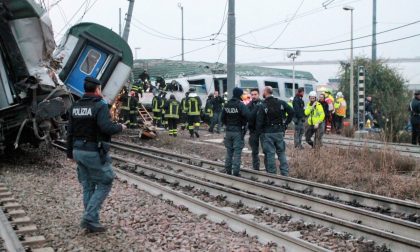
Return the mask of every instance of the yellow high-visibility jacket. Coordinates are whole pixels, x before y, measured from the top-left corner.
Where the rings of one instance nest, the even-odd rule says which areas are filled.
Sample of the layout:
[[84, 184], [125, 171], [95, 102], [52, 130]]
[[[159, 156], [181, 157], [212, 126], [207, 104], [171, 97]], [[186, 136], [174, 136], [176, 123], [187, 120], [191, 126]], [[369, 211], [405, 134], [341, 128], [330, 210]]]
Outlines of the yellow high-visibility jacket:
[[343, 117], [347, 116], [346, 115], [346, 109], [347, 107], [346, 102], [344, 98], [340, 97], [341, 98], [338, 98], [334, 104], [335, 112], [336, 110], [336, 115]]
[[308, 124], [311, 125], [319, 124], [323, 122], [325, 118], [325, 115], [323, 107], [319, 102], [315, 102], [315, 106], [311, 105], [308, 103], [306, 108], [305, 109], [304, 113], [307, 117], [308, 115]]

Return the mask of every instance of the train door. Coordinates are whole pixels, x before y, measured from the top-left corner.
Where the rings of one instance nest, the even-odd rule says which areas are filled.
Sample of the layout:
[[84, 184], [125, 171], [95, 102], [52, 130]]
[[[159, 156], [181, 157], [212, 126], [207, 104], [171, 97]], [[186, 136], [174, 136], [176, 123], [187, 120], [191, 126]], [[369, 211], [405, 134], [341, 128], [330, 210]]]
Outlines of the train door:
[[14, 102], [12, 92], [9, 82], [9, 81], [5, 67], [6, 67], [4, 63], [1, 54], [0, 57], [0, 110], [8, 107]]
[[102, 50], [98, 48], [88, 44], [82, 51], [72, 70], [67, 78], [66, 83], [70, 84], [69, 86], [72, 90], [74, 92], [80, 95], [83, 95], [84, 91], [83, 85], [85, 77], [89, 76], [92, 77], [97, 78], [104, 66], [108, 61], [109, 54]]

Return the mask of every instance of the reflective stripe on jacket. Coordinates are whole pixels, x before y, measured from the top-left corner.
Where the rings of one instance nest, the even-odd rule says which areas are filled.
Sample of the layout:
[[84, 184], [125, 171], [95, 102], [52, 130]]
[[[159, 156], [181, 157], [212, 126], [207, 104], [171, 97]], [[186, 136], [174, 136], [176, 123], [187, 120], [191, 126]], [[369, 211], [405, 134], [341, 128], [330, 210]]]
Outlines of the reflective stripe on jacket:
[[346, 102], [344, 98], [338, 98], [336, 102], [334, 103], [334, 107], [338, 116], [345, 117], [346, 115], [346, 109], [347, 107]]
[[325, 118], [325, 115], [323, 107], [319, 102], [315, 102], [315, 106], [311, 105], [308, 103], [306, 108], [304, 112], [307, 117], [308, 115], [308, 124], [311, 125], [319, 124], [323, 122]]

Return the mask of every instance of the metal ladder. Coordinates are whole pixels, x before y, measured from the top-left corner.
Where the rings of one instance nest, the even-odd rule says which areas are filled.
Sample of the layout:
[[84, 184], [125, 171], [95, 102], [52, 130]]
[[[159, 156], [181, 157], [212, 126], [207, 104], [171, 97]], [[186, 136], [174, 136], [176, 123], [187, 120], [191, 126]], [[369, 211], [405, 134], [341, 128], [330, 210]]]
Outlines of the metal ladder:
[[141, 105], [140, 103], [140, 107], [138, 109], [139, 114], [144, 124], [147, 124], [152, 125], [153, 121], [153, 119], [149, 112], [147, 110], [142, 103]]

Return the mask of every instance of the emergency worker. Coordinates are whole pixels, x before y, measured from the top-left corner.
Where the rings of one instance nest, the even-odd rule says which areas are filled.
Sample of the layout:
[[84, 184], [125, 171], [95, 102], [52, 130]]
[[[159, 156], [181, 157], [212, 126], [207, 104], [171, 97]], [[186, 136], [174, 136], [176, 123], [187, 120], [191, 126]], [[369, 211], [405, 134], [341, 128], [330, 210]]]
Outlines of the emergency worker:
[[138, 126], [137, 123], [138, 108], [139, 104], [138, 98], [136, 93], [134, 92], [136, 91], [132, 91], [130, 92], [129, 103], [129, 126], [130, 128], [134, 128]]
[[153, 125], [160, 127], [161, 127], [162, 111], [161, 108], [161, 98], [159, 93], [157, 92], [155, 92], [152, 101], [153, 122]]
[[194, 139], [194, 134], [199, 139], [199, 135], [198, 131], [200, 126], [200, 117], [202, 102], [199, 96], [195, 93], [196, 89], [194, 88], [190, 88], [189, 91], [190, 92], [186, 102], [187, 102], [187, 106], [188, 110], [187, 113], [188, 129], [190, 133], [190, 137]]
[[284, 101], [273, 97], [273, 88], [267, 85], [264, 90], [263, 96], [265, 99], [262, 105], [259, 109], [257, 115], [256, 127], [258, 132], [261, 132], [263, 141], [263, 149], [266, 156], [266, 171], [269, 173], [276, 173], [275, 155], [277, 152], [278, 160], [280, 161], [280, 165], [279, 169], [282, 176], [288, 176], [289, 170], [286, 155], [286, 144], [284, 141], [284, 135], [285, 131], [292, 120], [294, 115], [294, 110]]
[[249, 137], [249, 143], [252, 153], [252, 167], [255, 171], [260, 169], [259, 148], [260, 145], [263, 146], [262, 142], [261, 133], [256, 130], [256, 126], [257, 114], [259, 108], [262, 104], [262, 101], [259, 96], [259, 88], [255, 88], [251, 90], [251, 101], [247, 106], [250, 113], [250, 116], [248, 121]]
[[335, 102], [333, 97], [331, 93], [331, 91], [327, 90], [324, 93], [325, 97], [325, 101], [328, 105], [328, 111], [329, 117], [327, 117], [325, 118], [326, 124], [326, 133], [328, 134], [330, 133], [332, 128], [334, 127], [335, 130], [337, 130], [337, 124], [336, 126], [337, 118], [335, 111], [335, 107], [334, 106]]
[[337, 134], [341, 134], [341, 131], [343, 127], [343, 121], [346, 116], [346, 111], [347, 107], [346, 102], [342, 93], [343, 92], [338, 92], [336, 96], [337, 98], [336, 102], [334, 104], [336, 119], [336, 124]]
[[327, 118], [330, 118], [331, 114], [329, 108], [329, 106], [325, 98], [325, 94], [324, 93], [320, 93], [322, 94], [319, 94], [319, 102], [322, 106], [325, 114], [325, 120], [320, 124], [319, 129], [319, 142], [322, 147], [322, 139], [324, 134], [327, 130]]
[[189, 92], [187, 91], [184, 98], [182, 98], [180, 106], [181, 106], [181, 118], [180, 116], [181, 129], [184, 130], [187, 126], [188, 125], [187, 120], [187, 113], [188, 111], [187, 102], [186, 102], [189, 95]]
[[[305, 114], [308, 118], [308, 127], [305, 134], [306, 140], [306, 142], [314, 148], [315, 147], [319, 147], [320, 144], [319, 139], [319, 128], [325, 118], [325, 115], [323, 107], [316, 99], [316, 92], [312, 90], [309, 94], [309, 102], [306, 107], [304, 112]], [[315, 133], [314, 141], [310, 140]]]
[[171, 94], [169, 99], [166, 103], [164, 108], [165, 112], [165, 118], [168, 122], [169, 131], [169, 135], [172, 136], [176, 137], [178, 132], [177, 131], [177, 124], [179, 119], [180, 109], [180, 104], [176, 99], [174, 94]]
[[244, 91], [240, 88], [236, 87], [233, 90], [233, 97], [226, 103], [222, 112], [221, 118], [223, 123], [226, 127], [226, 132], [224, 140], [224, 143], [227, 150], [226, 154], [225, 163], [225, 167], [226, 173], [230, 175], [239, 176], [240, 171], [241, 159], [241, 153], [244, 146], [244, 136], [246, 132], [246, 125], [249, 118], [249, 112], [247, 107], [241, 102], [241, 97]]
[[123, 94], [121, 95], [120, 102], [121, 100], [120, 114], [122, 118], [121, 118], [125, 124], [129, 124], [130, 122], [130, 117], [129, 119], [130, 112], [129, 114], [130, 109], [129, 104], [130, 96], [129, 98], [128, 92], [126, 88], [123, 89]]
[[112, 168], [111, 162], [111, 158], [108, 153], [109, 149], [109, 143], [112, 135], [119, 133], [127, 127], [125, 125], [112, 122], [110, 116], [108, 105], [102, 97], [100, 80], [90, 77], [86, 77], [84, 81], [84, 87], [85, 93], [82, 98], [73, 104], [70, 111], [67, 140], [68, 145], [67, 150], [67, 157], [76, 161], [77, 165], [77, 175], [83, 189], [83, 198], [84, 212], [80, 226], [92, 232], [103, 232], [107, 229], [100, 222], [99, 217], [101, 206], [111, 189], [115, 174]]
[[[135, 82], [134, 83], [131, 89], [131, 91], [134, 91], [136, 96], [137, 96], [137, 98], [141, 97], [142, 98], [143, 96], [144, 82], [140, 79]], [[139, 95], [140, 93], [140, 97]]]
[[[206, 104], [204, 110], [204, 121], [209, 125], [210, 125], [213, 118], [214, 113], [213, 112], [213, 107], [212, 100], [214, 99], [214, 95], [211, 93], [210, 93], [207, 99]], [[209, 130], [210, 132], [210, 129]]]
[[303, 149], [302, 141], [302, 137], [304, 132], [305, 114], [304, 113], [305, 105], [303, 99], [304, 92], [304, 88], [300, 87], [297, 92], [293, 100], [293, 109], [295, 113], [294, 116], [293, 121], [295, 125], [294, 142], [294, 147], [299, 149]]
[[212, 100], [213, 112], [213, 118], [210, 125], [209, 132], [213, 132], [214, 130], [214, 128], [217, 124], [216, 133], [220, 134], [221, 128], [221, 123], [222, 125], [221, 119], [221, 115], [225, 101], [221, 96], [220, 96], [218, 91], [215, 91], [214, 94], [214, 99]]
[[412, 144], [415, 145], [420, 145], [420, 90], [416, 90], [414, 94], [414, 97], [410, 103], [410, 108], [411, 116], [410, 120], [412, 125]]
[[165, 114], [165, 108], [164, 108], [167, 101], [166, 96], [167, 93], [165, 92], [161, 92], [161, 96], [160, 105], [159, 105], [161, 109], [161, 115], [162, 125], [166, 130], [168, 127], [168, 122], [164, 116]]

